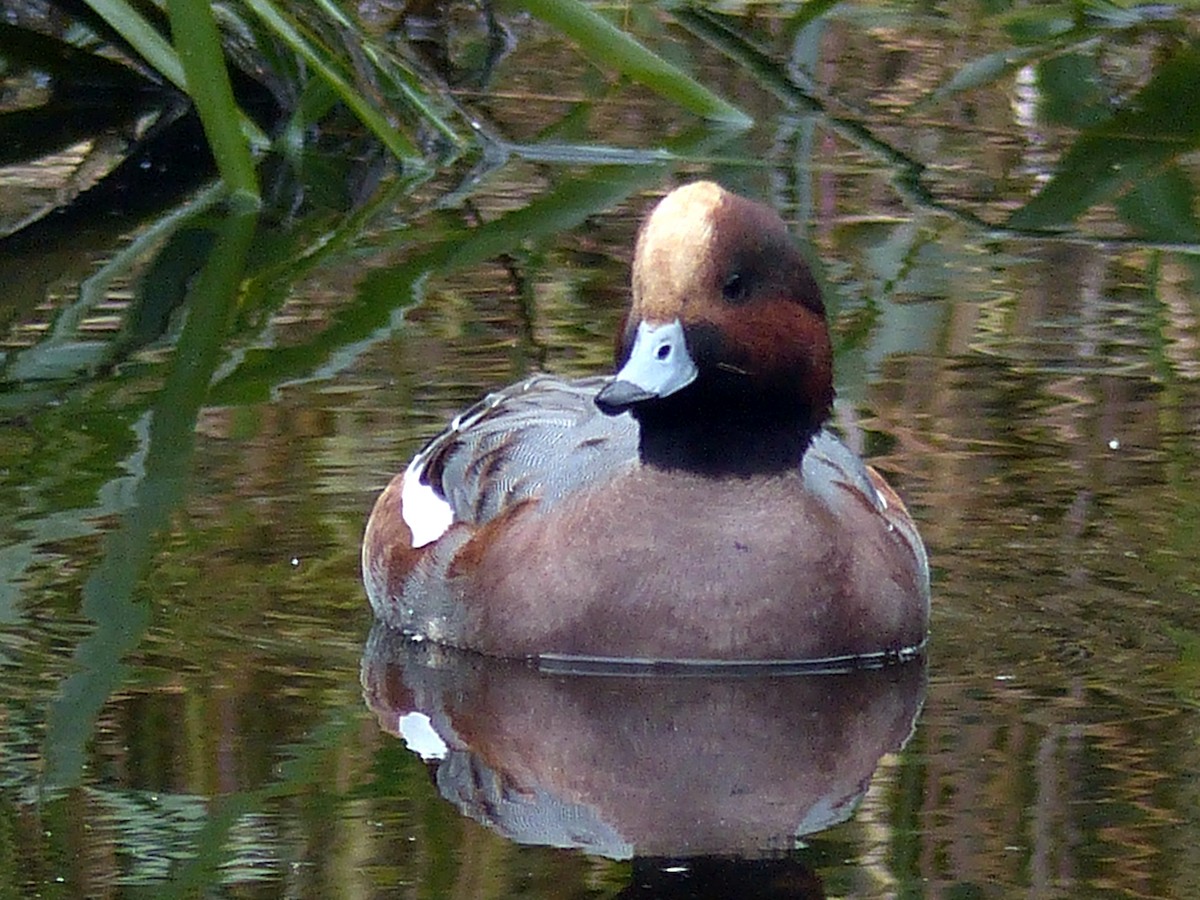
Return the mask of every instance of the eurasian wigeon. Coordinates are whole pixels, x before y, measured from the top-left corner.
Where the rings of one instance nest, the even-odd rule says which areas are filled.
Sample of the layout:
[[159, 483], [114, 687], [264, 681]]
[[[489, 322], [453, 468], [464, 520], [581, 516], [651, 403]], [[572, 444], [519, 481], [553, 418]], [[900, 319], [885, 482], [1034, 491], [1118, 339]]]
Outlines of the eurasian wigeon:
[[703, 180], [675, 189], [657, 205], [639, 232], [632, 269], [632, 304], [620, 339], [617, 375], [570, 381], [541, 374], [494, 393], [461, 414], [385, 487], [371, 514], [361, 548], [364, 584], [378, 619], [413, 636], [499, 656], [694, 661], [888, 660], [914, 654], [926, 641], [930, 606], [929, 566], [922, 541], [905, 506], [890, 486], [825, 427], [833, 401], [831, 346], [819, 286], [778, 213]]

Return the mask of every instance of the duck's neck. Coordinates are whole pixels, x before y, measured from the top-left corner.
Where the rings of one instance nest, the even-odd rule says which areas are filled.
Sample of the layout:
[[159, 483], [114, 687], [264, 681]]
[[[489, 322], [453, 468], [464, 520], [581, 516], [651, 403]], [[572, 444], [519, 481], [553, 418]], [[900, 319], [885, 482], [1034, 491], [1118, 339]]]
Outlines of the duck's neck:
[[710, 477], [747, 476], [798, 471], [805, 451], [822, 424], [805, 411], [788, 415], [762, 405], [739, 408], [712, 408], [695, 404], [673, 403], [645, 407], [634, 412], [639, 424], [639, 450], [642, 463], [660, 469], [683, 470]]

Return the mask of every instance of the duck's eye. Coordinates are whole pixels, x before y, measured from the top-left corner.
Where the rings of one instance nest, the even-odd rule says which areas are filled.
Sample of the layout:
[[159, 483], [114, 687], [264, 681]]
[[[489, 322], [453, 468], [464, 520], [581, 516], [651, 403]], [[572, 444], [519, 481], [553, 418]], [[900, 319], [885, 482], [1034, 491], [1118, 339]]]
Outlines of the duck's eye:
[[656, 356], [659, 361], [664, 361], [668, 359], [671, 353], [671, 345], [668, 343], [662, 343], [657, 349]]
[[722, 293], [724, 298], [728, 301], [734, 303], [739, 303], [745, 300], [747, 296], [749, 287], [748, 280], [741, 272], [735, 272], [726, 279], [722, 287]]

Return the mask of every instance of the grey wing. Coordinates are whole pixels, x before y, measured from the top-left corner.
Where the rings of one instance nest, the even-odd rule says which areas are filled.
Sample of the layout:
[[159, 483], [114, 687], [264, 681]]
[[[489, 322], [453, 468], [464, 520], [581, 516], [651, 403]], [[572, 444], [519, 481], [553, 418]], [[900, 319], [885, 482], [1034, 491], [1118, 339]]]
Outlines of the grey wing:
[[[900, 498], [879, 474], [855, 455], [830, 431], [823, 429], [815, 436], [803, 461], [802, 470], [808, 490], [821, 496], [835, 509], [850, 496], [857, 497], [870, 504], [887, 524], [887, 528], [907, 544], [916, 562], [924, 592], [929, 593], [929, 564], [926, 549], [911, 517]], [[826, 477], [817, 477], [819, 473]]]
[[[808, 488], [811, 492], [822, 494], [834, 488], [849, 488], [859, 493], [880, 511], [885, 508], [884, 502], [869, 476], [866, 464], [858, 457], [834, 434], [825, 428], [815, 434], [803, 458], [802, 471]], [[814, 477], [823, 473], [825, 478]]]
[[530, 499], [549, 504], [572, 492], [600, 482], [635, 465], [638, 457], [637, 425], [628, 414], [613, 417], [601, 413], [592, 400], [609, 378], [601, 377], [568, 381], [541, 374], [491, 394], [455, 418], [449, 428], [424, 447], [412, 464], [422, 481], [449, 503], [455, 521], [481, 525], [513, 505]]

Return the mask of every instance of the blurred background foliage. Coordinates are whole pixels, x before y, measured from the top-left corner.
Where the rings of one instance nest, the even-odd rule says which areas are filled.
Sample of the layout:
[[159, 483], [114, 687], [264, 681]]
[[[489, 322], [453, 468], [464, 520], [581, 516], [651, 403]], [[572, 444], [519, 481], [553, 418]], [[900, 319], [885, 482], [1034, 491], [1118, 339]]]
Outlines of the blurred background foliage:
[[[204, 403], [232, 406], [263, 401], [280, 385], [344, 368], [420, 301], [427, 280], [524, 251], [659, 183], [673, 163], [721, 160], [753, 116], [701, 84], [669, 34], [680, 27], [768, 95], [891, 167], [904, 202], [996, 237], [1063, 230], [1080, 240], [1157, 242], [1186, 249], [1200, 240], [1192, 156], [1200, 143], [1200, 30], [1188, 1], [1147, 5], [1100, 2], [1024, 3], [993, 0], [970, 6], [969, 21], [996, 46], [896, 103], [915, 134], [924, 118], [953, 103], [969, 119], [972, 94], [1016, 79], [1014, 117], [1036, 136], [1041, 128], [1065, 128], [1070, 140], [1046, 147], [1051, 164], [1025, 202], [942, 186], [950, 169], [941, 159], [921, 160], [888, 123], [870, 120], [854, 103], [819, 88], [803, 60], [773, 58], [760, 41], [762, 18], [780, 44], [803, 47], [808, 33], [834, 17], [864, 31], [939, 17], [917, 5], [786, 3], [768, 5], [501, 0], [481, 3], [200, 0], [15, 0], [0, 27], [4, 88], [0, 112], [0, 164], [38, 173], [0, 200], [0, 274], [7, 288], [0, 328], [43, 303], [47, 284], [62, 273], [26, 264], [30, 255], [84, 270], [93, 251], [105, 257], [36, 339], [0, 350], [0, 402], [6, 415], [80, 415], [71, 386], [101, 375], [91, 389], [117, 394], [166, 348], [174, 352], [157, 392], [125, 407], [119, 422], [94, 422], [137, 459], [136, 490], [95, 511], [122, 517], [105, 559], [84, 590], [83, 613], [104, 627], [79, 646], [85, 674], [66, 687], [62, 715], [50, 719], [56, 782], [76, 780], [90, 724], [123, 671], [119, 663], [146, 626], [131, 598], [159, 531], [180, 499], [196, 422]], [[531, 20], [558, 32], [587, 63], [586, 93], [564, 98], [557, 118], [528, 134], [510, 134], [490, 120], [488, 91], [497, 68], [529, 51], [518, 38]], [[297, 283], [335, 260], [352, 258], [403, 245], [404, 262], [366, 270], [319, 328], [283, 343], [274, 339], [275, 320]], [[481, 224], [430, 214], [464, 203], [488, 175], [515, 160], [574, 167], [577, 176]], [[627, 145], [611, 144], [599, 108], [633, 84], [698, 123]], [[902, 280], [915, 254], [936, 252], [920, 229], [896, 228], [868, 257], [880, 285]], [[838, 329], [842, 340], [859, 341], [879, 312], [870, 301]], [[112, 232], [137, 228], [132, 242], [105, 256]], [[394, 212], [436, 179], [441, 185], [403, 215]], [[136, 415], [150, 423], [134, 445], [125, 427]], [[128, 285], [128, 297], [112, 303], [115, 285]], [[71, 489], [88, 496], [104, 494], [76, 482]]]
[[[354, 252], [361, 226], [434, 177], [456, 172], [460, 186], [438, 199], [443, 206], [470, 194], [472, 185], [513, 158], [591, 166], [645, 167], [713, 153], [726, 133], [749, 127], [752, 117], [694, 80], [666, 34], [682, 26], [786, 105], [821, 116], [826, 127], [894, 165], [907, 200], [997, 234], [1086, 229], [1090, 210], [1112, 207], [1126, 238], [1189, 246], [1200, 240], [1194, 173], [1185, 164], [1200, 144], [1200, 37], [1190, 0], [1142, 5], [1101, 2], [1023, 3], [989, 0], [972, 11], [972, 25], [1002, 42], [904, 103], [912, 122], [1004, 80], [1028, 84], [1029, 103], [1015, 112], [1022, 125], [1074, 130], [1073, 144], [1055, 149], [1055, 168], [1029, 200], [981, 207], [938, 192], [941, 163], [904, 152], [854, 109], [841, 110], [811, 84], [811, 73], [770, 58], [754, 37], [755, 4], [626, 4], [513, 0], [491, 3], [373, 3], [170, 0], [16, 0], [0, 27], [6, 98], [0, 108], [0, 164], [43, 166], [70, 149], [83, 155], [60, 181], [11, 193], [0, 206], [0, 265], [23, 248], [69, 240], [76, 248], [95, 213], [153, 223], [138, 244], [168, 247], [125, 311], [120, 340], [92, 342], [71, 331], [143, 249], [137, 246], [109, 261], [41, 346], [0, 361], [0, 378], [13, 382], [62, 378], [110, 367], [163, 335], [215, 237], [202, 222], [232, 203], [273, 223], [247, 254], [233, 330], [245, 334], [261, 328], [297, 279], [331, 257]], [[532, 16], [560, 32], [597, 68], [591, 97], [570, 99], [559, 122], [521, 139], [503, 133], [489, 119], [481, 94], [504, 59], [522, 54], [517, 25]], [[610, 146], [588, 120], [591, 106], [632, 82], [710, 123], [701, 139], [678, 135], [648, 146]], [[366, 280], [333, 326], [309, 347], [271, 354], [269, 378], [302, 375], [387, 322], [395, 307]], [[796, 38], [829, 16], [847, 18], [865, 28], [932, 15], [915, 6], [814, 2], [761, 7]], [[261, 396], [265, 361], [252, 355], [221, 389], [223, 398]], [[528, 236], [515, 229], [563, 227], [533, 210], [494, 231], [511, 248]], [[465, 235], [453, 232], [424, 259], [430, 268], [453, 262]], [[387, 288], [403, 299], [429, 270], [416, 267]], [[566, 215], [578, 221], [597, 208], [580, 199]], [[24, 302], [36, 303], [35, 284]]]
[[[8, 79], [28, 66], [49, 80], [22, 104], [7, 103], [0, 120], [6, 160], [30, 159], [102, 129], [127, 131], [126, 152], [113, 154], [95, 180], [121, 179], [120, 163], [143, 156], [168, 132], [203, 125], [206, 161], [216, 165], [230, 193], [254, 204], [265, 200], [277, 208], [288, 178], [277, 169], [302, 169], [307, 152], [336, 134], [375, 144], [414, 177], [465, 157], [489, 159], [538, 150], [512, 143], [462, 100], [464, 88], [484, 89], [501, 59], [521, 51], [510, 22], [533, 15], [566, 36], [612, 85], [629, 79], [702, 118], [734, 128], [748, 127], [752, 119], [657, 51], [670, 23], [688, 28], [772, 89], [797, 93], [797, 80], [770, 63], [738, 23], [752, 4], [590, 3], [579, 0], [501, 0], [481, 4], [287, 2], [254, 0], [209, 3], [196, 0], [60, 0], [52, 2], [11, 2], [0, 35]], [[1054, 177], [1035, 199], [988, 225], [1029, 230], [1067, 226], [1099, 203], [1117, 202], [1122, 216], [1140, 236], [1191, 243], [1199, 232], [1193, 207], [1195, 188], [1176, 163], [1200, 145], [1200, 107], [1192, 99], [1200, 68], [1193, 0], [1148, 4], [1094, 0], [1032, 4], [990, 0], [979, 5], [978, 26], [999, 30], [1008, 45], [971, 60], [912, 104], [919, 111], [1027, 71], [1040, 92], [1038, 119], [1080, 132]], [[823, 16], [851, 16], [865, 20], [923, 15], [918, 6], [813, 2], [789, 6], [788, 28], [798, 32]], [[1150, 51], [1150, 75], [1129, 91], [1121, 50], [1135, 44]], [[593, 141], [566, 148], [555, 141], [554, 153], [596, 159], [601, 149]], [[455, 38], [449, 45], [433, 39], [449, 30]], [[30, 223], [5, 222], [5, 235]]]
[[[254, 862], [255, 814], [303, 796], [316, 810], [356, 800], [328, 785], [360, 748], [346, 737], [362, 700], [339, 678], [359, 664], [359, 638], [343, 625], [363, 610], [352, 562], [367, 491], [418, 437], [381, 429], [374, 413], [325, 442], [339, 469], [317, 474], [289, 455], [313, 417], [353, 414], [269, 404], [283, 389], [347, 372], [441, 284], [437, 321], [410, 327], [487, 341], [494, 294], [517, 306], [520, 329], [502, 363], [440, 375], [413, 362], [414, 382], [440, 377], [460, 393], [406, 414], [427, 433], [454, 404], [532, 367], [600, 371], [622, 295], [628, 238], [602, 215], [666, 183], [677, 169], [787, 183], [796, 230], [824, 241], [837, 346], [840, 396], [856, 402], [888, 358], [945, 342], [951, 411], [896, 420], [865, 437], [875, 455], [907, 443], [912, 467], [931, 466], [922, 513], [944, 594], [969, 581], [939, 615], [967, 636], [975, 620], [1016, 637], [943, 644], [943, 670], [1004, 671], [1041, 637], [1020, 628], [1027, 618], [1112, 663], [1101, 687], [1148, 677], [1130, 649], [1161, 639], [1182, 650], [1171, 683], [1193, 708], [1197, 704], [1196, 625], [1181, 612], [1166, 632], [1122, 611], [1127, 594], [1065, 592], [1050, 561], [1041, 588], [1020, 571], [1020, 597], [969, 614], [981, 571], [1060, 550], [1106, 586], [1141, 577], [1135, 597], [1196, 596], [1196, 483], [1189, 406], [1196, 379], [1200, 34], [1194, 3], [1023, 2], [984, 0], [943, 3], [562, 2], [8, 0], [0, 27], [0, 334], [0, 500], [0, 621], [6, 623], [0, 661], [24, 678], [10, 693], [0, 778], [37, 826], [0, 832], [5, 874], [34, 857], [70, 860], [79, 803], [112, 810], [139, 884], [181, 873], [180, 890]], [[1149, 493], [1142, 468], [1114, 489], [1089, 454], [1093, 406], [1169, 446], [1169, 499]], [[454, 828], [454, 813], [430, 801], [423, 769], [396, 744], [373, 748], [376, 782], [356, 790], [427, 804], [395, 811], [436, 833]], [[129, 791], [88, 773], [89, 759], [185, 758], [190, 791]], [[194, 454], [209, 426], [247, 459], [207, 459], [205, 478], [229, 481], [215, 501], [188, 492]], [[245, 745], [258, 766], [222, 796], [212, 773], [230, 752], [222, 743]], [[870, 53], [872, 96], [826, 62], [859, 37], [848, 66]], [[893, 392], [920, 410], [930, 383], [919, 363]], [[819, 208], [804, 186], [835, 175], [837, 211]], [[529, 310], [539, 275], [554, 311], [538, 324]], [[1021, 725], [1052, 718], [1044, 697], [1029, 695]], [[1000, 733], [1008, 723], [992, 704], [969, 720]], [[1108, 699], [1100, 714], [1118, 730], [1133, 707]], [[280, 565], [276, 531], [310, 551]], [[271, 597], [292, 590], [305, 614], [289, 620]], [[250, 484], [269, 516], [236, 501]], [[1026, 593], [1040, 589], [1045, 606], [1024, 617]], [[1012, 797], [1010, 773], [997, 772], [995, 797]], [[969, 730], [946, 713], [944, 743]], [[968, 745], [963, 789], [973, 783], [977, 751]], [[572, 288], [590, 295], [581, 312], [562, 300]], [[1132, 576], [1122, 568], [1131, 552], [1151, 562]], [[1062, 520], [1083, 522], [1069, 540], [1055, 530]], [[1034, 753], [1001, 754], [1032, 771]], [[240, 433], [275, 437], [267, 452]], [[813, 49], [835, 24], [826, 58]], [[335, 516], [319, 498], [340, 489]], [[951, 434], [923, 432], [939, 415]], [[494, 90], [506, 66], [523, 74]], [[920, 804], [919, 784], [900, 800]]]

